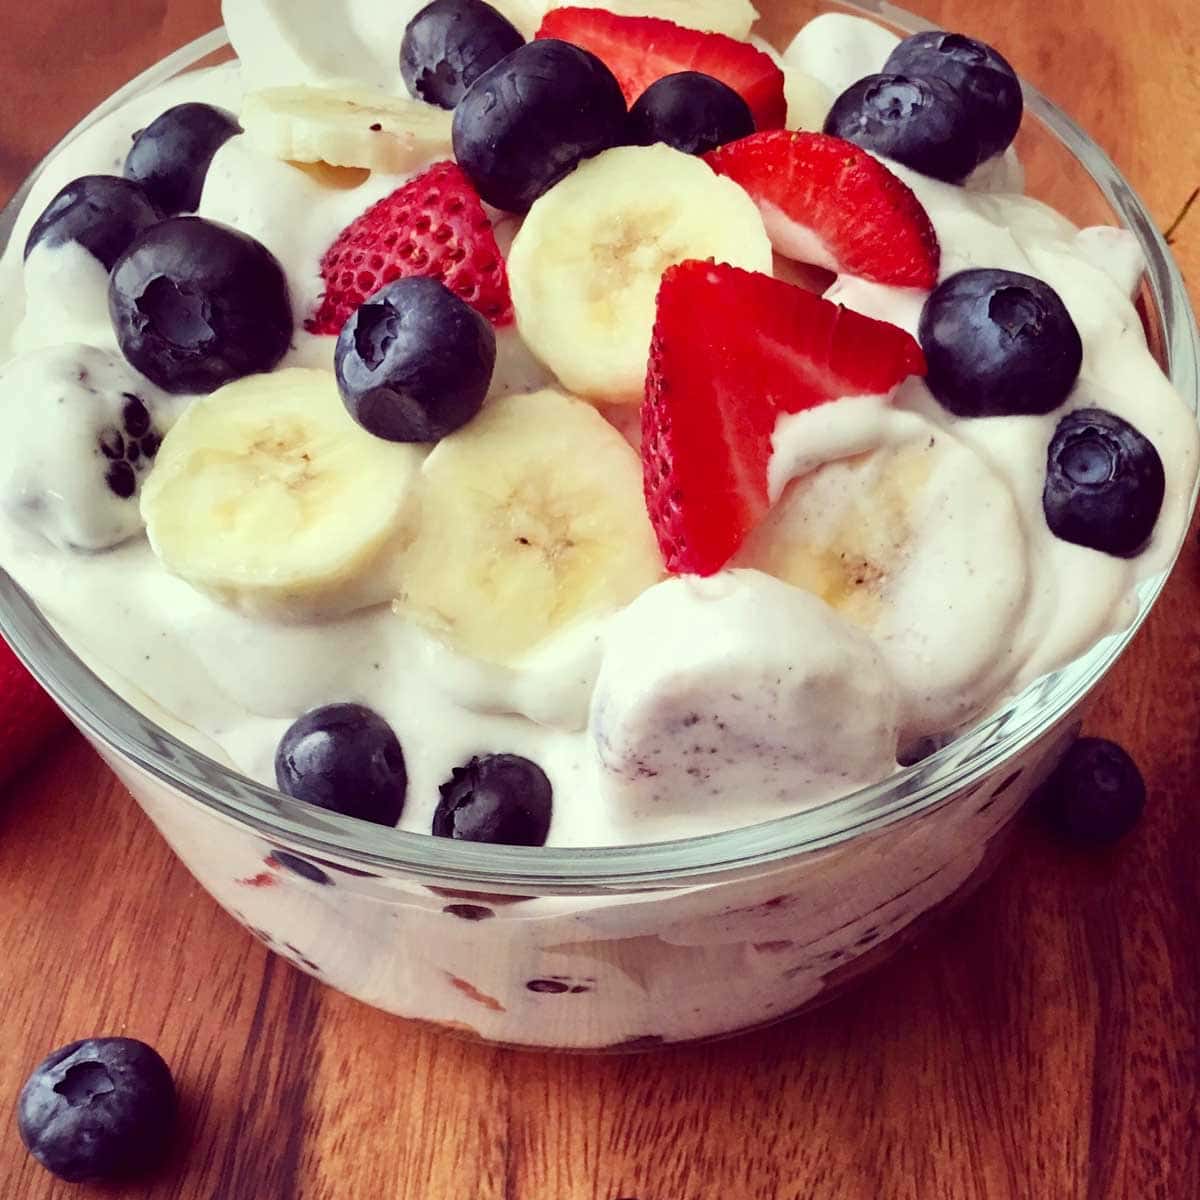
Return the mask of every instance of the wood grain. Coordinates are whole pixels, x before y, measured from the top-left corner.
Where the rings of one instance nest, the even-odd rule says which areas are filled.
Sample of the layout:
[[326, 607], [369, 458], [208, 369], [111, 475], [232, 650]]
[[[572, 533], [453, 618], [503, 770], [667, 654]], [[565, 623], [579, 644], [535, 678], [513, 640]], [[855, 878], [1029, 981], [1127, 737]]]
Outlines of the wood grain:
[[[1161, 605], [1096, 702], [1090, 726], [1125, 741], [1141, 758], [1151, 791], [1147, 820], [1120, 850], [1100, 856], [1067, 852], [1030, 823], [1001, 874], [934, 937], [824, 1011], [731, 1043], [621, 1059], [558, 1058], [469, 1046], [410, 1027], [324, 989], [266, 952], [205, 897], [86, 745], [67, 737], [0, 800], [0, 1197], [24, 1200], [114, 1194], [57, 1184], [24, 1155], [10, 1117], [25, 1072], [53, 1045], [94, 1033], [128, 1033], [156, 1044], [176, 1068], [185, 1103], [180, 1148], [156, 1181], [118, 1193], [150, 1200], [392, 1200], [701, 1200], [1194, 1200], [1200, 1191], [1200, 831], [1197, 826], [1200, 552], [1191, 541]], [[1064, 104], [1108, 147], [1165, 228], [1200, 179], [1200, 52], [1182, 1], [928, 0], [929, 17], [998, 42], [1024, 73]], [[0, 0], [6, 35], [0, 42], [0, 192], [8, 194], [51, 141], [130, 74], [217, 23], [218, 0]], [[1200, 209], [1178, 230], [1176, 250], [1186, 270], [1200, 271]], [[770, 15], [776, 29], [796, 24], [804, 9], [777, 0]]]

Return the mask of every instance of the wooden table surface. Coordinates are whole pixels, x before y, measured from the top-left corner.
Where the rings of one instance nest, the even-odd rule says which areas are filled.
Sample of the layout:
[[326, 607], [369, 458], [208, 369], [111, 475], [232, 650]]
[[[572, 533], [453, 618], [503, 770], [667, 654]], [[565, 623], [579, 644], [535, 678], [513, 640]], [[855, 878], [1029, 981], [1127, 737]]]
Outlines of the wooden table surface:
[[[936, 935], [824, 1011], [730, 1043], [616, 1059], [555, 1057], [493, 1050], [431, 1035], [331, 992], [273, 956], [223, 914], [168, 852], [149, 823], [81, 739], [68, 737], [0, 798], [0, 1193], [3, 1200], [114, 1194], [158, 1200], [617, 1200], [1195, 1200], [1200, 1192], [1200, 833], [1197, 827], [1200, 553], [1191, 541], [1163, 602], [1097, 701], [1089, 727], [1123, 740], [1141, 759], [1151, 792], [1147, 820], [1118, 851], [1098, 856], [1066, 852], [1030, 821], [1000, 874]], [[997, 42], [1024, 73], [1062, 103], [1107, 147], [1166, 228], [1200, 180], [1200, 54], [1184, 0], [926, 0], [928, 16]], [[13, 1100], [29, 1068], [55, 1045], [84, 1036], [118, 1032], [155, 1043], [175, 1067], [184, 1102], [182, 1145], [157, 1181], [111, 1193], [57, 1183], [24, 1155], [12, 1119]], [[0, 0], [6, 35], [0, 42], [0, 193], [7, 197], [40, 153], [98, 100], [144, 65], [218, 23], [218, 0]], [[1200, 208], [1176, 232], [1177, 256], [1200, 279]], [[799, 16], [786, 0], [771, 6], [782, 28]]]

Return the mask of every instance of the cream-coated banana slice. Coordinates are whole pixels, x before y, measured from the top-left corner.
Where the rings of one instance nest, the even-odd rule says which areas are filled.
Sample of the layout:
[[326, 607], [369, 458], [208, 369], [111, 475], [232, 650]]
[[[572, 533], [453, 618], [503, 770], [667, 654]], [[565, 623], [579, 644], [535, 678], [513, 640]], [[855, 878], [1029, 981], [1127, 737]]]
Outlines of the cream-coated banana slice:
[[754, 822], [840, 795], [890, 774], [895, 765], [899, 694], [877, 644], [815, 597], [756, 571], [732, 570], [708, 578], [676, 577], [648, 590], [609, 623], [589, 720], [598, 766], [598, 791], [608, 824], [628, 840], [689, 836], [710, 829], [718, 813]]
[[400, 564], [402, 578], [396, 612], [421, 624], [459, 652], [485, 662], [513, 664], [566, 628], [620, 608], [662, 577], [663, 568], [643, 503], [640, 462], [631, 447], [589, 404], [550, 390], [495, 399], [469, 424], [440, 442], [422, 466], [420, 532]]
[[[750, 0], [606, 0], [602, 6], [606, 11], [623, 16], [654, 17], [669, 20], [679, 25], [708, 32], [717, 32], [742, 40], [746, 39], [759, 14]], [[528, 37], [532, 37], [548, 12], [567, 5], [571, 0], [497, 0], [495, 6]]]
[[415, 534], [416, 488], [423, 449], [386, 441], [367, 433], [346, 413], [332, 373], [296, 368], [241, 379], [193, 402], [167, 434], [142, 489], [141, 507], [152, 547], [167, 570], [226, 604], [257, 615], [298, 620], [335, 616], [390, 600], [395, 588], [391, 565]]
[[1029, 554], [1017, 507], [1007, 484], [980, 455], [947, 432], [911, 413], [896, 413], [895, 429], [902, 433], [869, 452], [827, 464], [791, 482], [777, 506], [739, 552], [735, 565], [757, 568], [819, 596], [851, 622], [871, 634], [883, 652], [904, 696], [904, 733], [908, 738], [947, 730], [976, 711], [1014, 674], [1013, 640], [1029, 591]]
[[450, 151], [452, 114], [431, 104], [370, 89], [297, 86], [260, 89], [246, 94], [239, 119], [249, 142], [266, 155], [296, 163], [326, 163], [336, 167], [357, 168], [391, 174], [412, 171]]
[[508, 264], [509, 280], [519, 331], [530, 348], [570, 392], [597, 400], [639, 402], [643, 393], [658, 288], [665, 269], [686, 259], [709, 259], [768, 274], [772, 270], [771, 246], [755, 203], [739, 185], [714, 174], [702, 160], [661, 145], [614, 148], [586, 162], [535, 202], [513, 242]]

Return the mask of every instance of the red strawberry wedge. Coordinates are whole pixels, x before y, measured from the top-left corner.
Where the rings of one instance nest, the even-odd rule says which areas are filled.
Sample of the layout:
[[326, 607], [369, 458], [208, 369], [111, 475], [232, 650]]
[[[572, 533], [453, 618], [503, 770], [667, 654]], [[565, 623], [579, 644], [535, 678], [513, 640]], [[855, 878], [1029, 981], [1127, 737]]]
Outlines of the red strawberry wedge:
[[33, 678], [4, 641], [0, 638], [0, 783], [6, 782], [32, 761], [48, 740], [67, 725], [67, 719], [49, 696]]
[[758, 204], [777, 253], [811, 262], [811, 234], [833, 260], [816, 263], [878, 283], [931, 290], [936, 285], [940, 258], [938, 239], [926, 211], [908, 186], [874, 157], [847, 141], [819, 133], [771, 130], [730, 143], [703, 156], [713, 170], [738, 182]]
[[326, 290], [318, 308], [305, 325], [311, 333], [337, 335], [351, 314], [370, 296], [395, 279], [417, 276], [434, 277], [496, 325], [508, 324], [513, 315], [505, 265], [488, 218], [471, 183], [456, 163], [444, 162], [432, 166], [374, 205], [343, 230], [324, 254], [320, 267]]
[[846, 396], [888, 393], [911, 374], [925, 374], [925, 361], [916, 340], [898, 327], [865, 317], [770, 276], [692, 259], [666, 271], [659, 291], [642, 420], [642, 452], [647, 508], [669, 571], [709, 576], [723, 567], [768, 511], [768, 466], [776, 418]]
[[661, 18], [620, 16], [599, 8], [565, 7], [549, 11], [535, 36], [571, 42], [599, 57], [618, 79], [628, 104], [632, 105], [650, 85], [664, 76], [685, 71], [696, 71], [715, 77], [739, 92], [750, 107], [758, 130], [783, 128], [787, 112], [782, 71], [767, 54], [746, 43], [722, 34], [696, 31]]

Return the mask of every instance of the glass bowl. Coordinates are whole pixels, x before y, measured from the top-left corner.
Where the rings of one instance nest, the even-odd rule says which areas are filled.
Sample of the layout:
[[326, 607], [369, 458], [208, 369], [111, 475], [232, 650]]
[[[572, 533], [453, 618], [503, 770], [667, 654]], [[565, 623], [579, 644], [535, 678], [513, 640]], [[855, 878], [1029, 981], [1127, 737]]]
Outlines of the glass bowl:
[[[129, 789], [191, 871], [226, 910], [278, 953], [338, 989], [401, 1016], [506, 1044], [577, 1050], [624, 1050], [723, 1036], [779, 1019], [822, 1000], [894, 951], [929, 915], [962, 896], [996, 861], [1014, 817], [1074, 735], [1082, 703], [1128, 645], [1165, 583], [1165, 572], [1140, 586], [1136, 620], [1058, 672], [1042, 677], [943, 749], [884, 782], [796, 815], [711, 836], [628, 847], [577, 849], [490, 847], [383, 829], [296, 803], [192, 749], [117, 695], [70, 650], [22, 590], [0, 571], [0, 631]], [[1197, 407], [1198, 336], [1182, 280], [1147, 211], [1106, 155], [1063, 112], [1026, 84], [1027, 115], [1018, 144], [1034, 193], [1082, 224], [1117, 223], [1136, 234], [1148, 264], [1138, 304], [1153, 351], [1193, 411]], [[231, 56], [220, 29], [164, 59], [98, 107], [60, 146], [128, 99], [180, 73]], [[830, 10], [871, 17], [905, 34], [930, 24], [887, 4], [866, 1], [797, 9], [797, 19]], [[0, 216], [0, 244], [7, 241], [36, 172]]]

